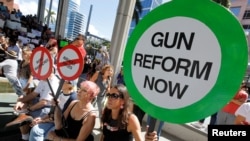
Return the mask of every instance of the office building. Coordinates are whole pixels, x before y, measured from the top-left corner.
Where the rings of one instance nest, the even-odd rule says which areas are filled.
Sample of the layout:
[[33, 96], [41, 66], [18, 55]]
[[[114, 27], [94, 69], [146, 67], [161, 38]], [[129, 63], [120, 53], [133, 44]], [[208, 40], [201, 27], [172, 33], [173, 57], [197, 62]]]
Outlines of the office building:
[[[163, 3], [163, 0], [140, 0], [141, 2], [142, 8], [142, 12], [139, 16], [141, 20], [147, 13], [148, 13], [155, 8]], [[129, 35], [131, 34], [136, 25], [136, 24], [135, 20], [132, 20], [129, 31]]]
[[[250, 31], [250, 0], [231, 0], [231, 4], [230, 9], [238, 19], [245, 31], [248, 42], [249, 44], [250, 42], [250, 33], [249, 35]], [[250, 56], [248, 57], [249, 59], [250, 57]], [[249, 52], [248, 54], [250, 54]], [[248, 46], [249, 48], [249, 45]]]
[[13, 9], [17, 9], [15, 10], [19, 9], [18, 3], [17, 5], [14, 0], [0, 0], [0, 4], [1, 2], [5, 7], [6, 5], [11, 12]]
[[69, 20], [67, 28], [67, 38], [72, 39], [74, 39], [79, 33], [83, 34], [84, 32], [83, 26], [84, 24], [84, 20], [83, 22], [84, 16], [78, 12], [74, 12], [74, 11], [70, 13]]
[[73, 40], [79, 33], [83, 34], [84, 32], [84, 22], [85, 16], [80, 13], [79, 14], [80, 4], [80, 0], [69, 0], [68, 13], [67, 11], [66, 25], [65, 34], [67, 39]]
[[250, 0], [231, 0], [231, 4], [230, 9], [238, 19], [242, 25], [244, 29], [244, 30], [249, 32], [250, 30]]

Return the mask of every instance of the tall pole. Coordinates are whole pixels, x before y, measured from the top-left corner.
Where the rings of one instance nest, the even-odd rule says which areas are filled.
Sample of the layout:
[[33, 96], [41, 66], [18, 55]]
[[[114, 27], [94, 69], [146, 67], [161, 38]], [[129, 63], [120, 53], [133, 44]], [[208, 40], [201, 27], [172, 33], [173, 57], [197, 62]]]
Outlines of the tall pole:
[[53, 0], [50, 0], [50, 5], [48, 13], [47, 21], [47, 25], [49, 28], [49, 26], [51, 15], [52, 1]]
[[66, 25], [67, 12], [68, 10], [69, 0], [59, 0], [57, 15], [56, 28], [55, 33], [55, 37], [58, 37], [60, 35], [63, 39], [64, 37]]
[[38, 17], [38, 22], [43, 24], [44, 22], [44, 14], [46, 2], [46, 0], [39, 0], [38, 3], [37, 15]]
[[93, 5], [91, 4], [89, 13], [88, 18], [87, 24], [86, 27], [85, 35], [86, 37], [90, 34], [89, 33], [88, 31], [90, 22], [92, 10]]
[[[136, 1], [137, 0], [119, 0], [119, 4], [118, 6], [117, 13], [112, 36], [111, 43], [110, 53], [111, 59], [111, 64], [113, 65], [114, 69], [114, 74], [116, 77], [119, 72], [122, 64], [125, 46], [127, 41], [130, 24], [132, 20], [132, 17]], [[114, 84], [116, 82], [116, 78], [115, 76], [112, 83]]]

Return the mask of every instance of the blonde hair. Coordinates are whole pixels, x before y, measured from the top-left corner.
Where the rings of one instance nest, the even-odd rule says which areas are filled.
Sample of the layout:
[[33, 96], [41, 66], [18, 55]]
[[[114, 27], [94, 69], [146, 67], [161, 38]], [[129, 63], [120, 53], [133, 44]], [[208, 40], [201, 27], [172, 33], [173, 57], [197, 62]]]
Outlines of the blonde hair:
[[24, 46], [22, 50], [22, 53], [27, 54], [32, 54], [32, 52], [30, 48], [28, 46]]
[[102, 67], [101, 74], [104, 74], [107, 69], [112, 69], [113, 71], [113, 66], [109, 65], [105, 65]]

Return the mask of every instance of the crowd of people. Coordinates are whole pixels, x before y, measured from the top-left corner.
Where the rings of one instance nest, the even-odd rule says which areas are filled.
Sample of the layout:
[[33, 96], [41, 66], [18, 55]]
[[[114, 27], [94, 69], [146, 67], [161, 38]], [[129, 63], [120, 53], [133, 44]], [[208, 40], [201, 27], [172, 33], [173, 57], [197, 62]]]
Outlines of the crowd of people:
[[[92, 134], [97, 116], [100, 119], [101, 141], [112, 141], [116, 140], [125, 141], [142, 141], [140, 140], [154, 141], [158, 140], [165, 121], [160, 121], [160, 125], [157, 130], [142, 137], [142, 122], [145, 112], [133, 102], [126, 87], [123, 76], [123, 67], [118, 75], [114, 76], [114, 72], [112, 64], [110, 64], [108, 51], [105, 46], [99, 49], [94, 59], [90, 58], [85, 49], [86, 39], [84, 35], [79, 34], [70, 44], [78, 48], [84, 59], [83, 61], [84, 65], [82, 73], [77, 80], [63, 80], [63, 84], [60, 90], [60, 94], [57, 98], [54, 92], [57, 92], [62, 78], [58, 75], [56, 66], [47, 80], [40, 80], [32, 75], [30, 67], [30, 59], [33, 48], [28, 44], [23, 44], [22, 40], [18, 39], [18, 35], [27, 36], [23, 32], [5, 27], [0, 29], [0, 54], [3, 53], [6, 59], [0, 61], [0, 76], [6, 77], [12, 86], [18, 97], [17, 102], [14, 107], [14, 112], [18, 115], [16, 119], [6, 124], [6, 128], [16, 125], [20, 125], [20, 129], [23, 141], [38, 141], [49, 140], [58, 141], [79, 140], [93, 141], [94, 137]], [[219, 111], [212, 115], [210, 124], [233, 125], [231, 124], [250, 125], [250, 104], [246, 102], [248, 98], [245, 83], [242, 83], [241, 87], [232, 100]], [[58, 52], [58, 39], [52, 36], [49, 28], [38, 23], [35, 16], [23, 16], [19, 10], [11, 12], [21, 19], [21, 22], [28, 30], [35, 29], [41, 32], [41, 37], [37, 37], [39, 44], [34, 44], [35, 47], [42, 47], [49, 50], [55, 66]], [[199, 128], [203, 128], [204, 118], [198, 122], [191, 125]], [[5, 20], [9, 18], [5, 11], [0, 13], [0, 18]], [[147, 124], [149, 124], [152, 117], [148, 116]], [[114, 81], [116, 77], [116, 85], [112, 85], [112, 81]]]
[[[134, 105], [124, 84], [118, 84], [112, 87], [113, 76], [113, 67], [108, 60], [107, 56], [102, 58], [106, 60], [97, 59], [91, 60], [85, 50], [84, 44], [86, 40], [84, 35], [79, 34], [70, 44], [79, 49], [84, 59], [83, 62], [85, 64], [81, 75], [75, 80], [63, 80], [63, 84], [61, 88], [59, 97], [56, 97], [55, 92], [57, 92], [62, 78], [58, 75], [56, 66], [47, 80], [41, 80], [32, 75], [30, 67], [30, 58], [33, 50], [28, 46], [21, 44], [11, 38], [7, 41], [5, 35], [2, 36], [7, 47], [1, 49], [6, 54], [6, 59], [0, 63], [1, 74], [8, 79], [13, 87], [15, 92], [18, 96], [17, 102], [14, 108], [14, 112], [18, 115], [16, 119], [6, 124], [6, 128], [16, 125], [20, 125], [20, 129], [22, 136], [22, 140], [36, 141], [41, 140], [51, 140], [55, 141], [64, 140], [80, 140], [93, 141], [94, 137], [92, 133], [95, 123], [96, 118], [99, 117], [101, 125], [100, 129], [102, 133], [101, 138], [102, 141], [123, 139], [127, 141], [135, 139], [136, 141], [145, 140], [153, 141], [158, 139], [156, 132], [149, 133], [142, 137], [141, 130], [141, 125], [137, 116], [132, 110]], [[58, 44], [56, 38], [49, 38], [46, 44], [38, 46], [49, 50], [55, 66], [58, 52]], [[19, 54], [23, 57], [18, 61]], [[120, 74], [119, 78], [123, 79]]]

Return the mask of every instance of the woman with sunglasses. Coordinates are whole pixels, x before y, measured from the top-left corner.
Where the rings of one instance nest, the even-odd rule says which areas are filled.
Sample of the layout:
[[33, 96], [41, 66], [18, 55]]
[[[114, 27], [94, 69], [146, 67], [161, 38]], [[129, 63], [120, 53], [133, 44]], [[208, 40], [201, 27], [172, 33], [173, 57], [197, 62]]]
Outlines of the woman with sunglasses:
[[93, 106], [91, 102], [96, 97], [100, 90], [100, 89], [94, 82], [88, 81], [83, 81], [80, 86], [80, 88], [77, 94], [77, 96], [78, 100], [74, 101], [72, 101], [63, 114], [65, 120], [66, 126], [62, 126], [62, 119], [60, 115], [62, 113], [56, 107], [55, 111], [55, 131], [51, 131], [48, 135], [48, 139], [50, 140], [57, 141], [76, 140], [83, 141], [81, 140], [88, 141], [93, 141], [94, 139], [93, 135], [91, 134], [95, 124], [96, 116], [95, 108]]
[[[127, 89], [124, 85], [120, 84], [119, 84], [117, 85], [116, 85], [110, 89], [109, 93], [106, 94], [107, 100], [107, 102], [105, 106], [102, 118], [103, 129], [102, 132], [103, 132], [101, 136], [100, 141], [133, 141], [134, 138], [135, 140], [136, 141], [142, 141], [143, 137], [142, 139], [141, 127], [138, 119], [137, 116], [132, 113], [131, 112], [131, 104], [133, 104], [130, 99], [129, 96]], [[149, 140], [153, 141], [158, 139], [157, 138], [154, 131], [154, 133], [145, 136], [145, 140]]]

